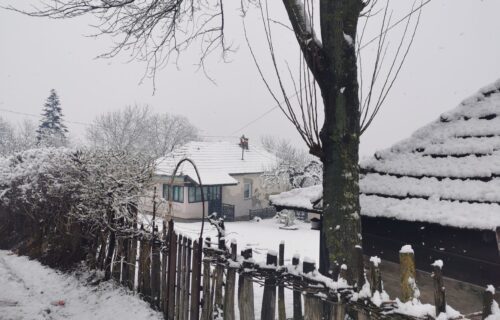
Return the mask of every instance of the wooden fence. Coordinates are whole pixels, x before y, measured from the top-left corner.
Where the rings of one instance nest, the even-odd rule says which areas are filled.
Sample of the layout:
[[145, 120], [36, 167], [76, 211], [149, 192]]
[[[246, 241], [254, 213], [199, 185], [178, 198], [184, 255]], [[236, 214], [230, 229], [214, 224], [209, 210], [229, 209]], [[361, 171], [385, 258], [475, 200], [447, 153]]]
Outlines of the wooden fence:
[[[357, 259], [362, 271], [356, 277], [354, 286], [345, 282], [346, 268], [341, 269], [336, 281], [319, 274], [313, 261], [301, 260], [295, 256], [291, 259], [291, 264], [285, 265], [285, 243], [280, 244], [277, 252], [269, 251], [264, 262], [254, 262], [252, 248], [246, 248], [238, 254], [236, 241], [227, 248], [223, 232], [219, 228], [219, 239], [213, 243], [210, 238], [204, 238], [204, 244], [175, 232], [173, 220], [164, 226], [161, 233], [143, 231], [140, 236], [130, 239], [115, 239], [116, 245], [103, 243], [95, 251], [96, 256], [114, 256], [109, 265], [104, 265], [104, 269], [117, 281], [140, 294], [153, 308], [162, 311], [166, 320], [184, 320], [235, 319], [238, 312], [241, 320], [252, 320], [258, 318], [263, 320], [308, 319], [322, 319], [325, 312], [329, 319], [344, 319], [346, 314], [362, 319], [421, 319], [401, 313], [396, 301], [377, 301], [374, 297], [382, 295], [383, 287], [379, 266], [380, 258], [370, 258], [370, 265], [365, 268], [361, 248], [356, 249]], [[412, 251], [407, 249], [400, 251], [402, 302], [418, 299], [418, 290], [415, 280], [415, 259]], [[437, 261], [434, 266], [433, 280], [435, 285], [435, 310], [437, 315], [446, 310], [446, 298], [442, 278], [441, 264]], [[485, 289], [483, 310], [468, 316], [485, 319], [492, 311], [494, 289]], [[285, 289], [292, 289], [293, 314], [286, 314], [285, 300]], [[262, 286], [263, 293], [261, 302], [255, 300], [254, 285]], [[261, 305], [259, 314], [255, 314], [257, 304]]]

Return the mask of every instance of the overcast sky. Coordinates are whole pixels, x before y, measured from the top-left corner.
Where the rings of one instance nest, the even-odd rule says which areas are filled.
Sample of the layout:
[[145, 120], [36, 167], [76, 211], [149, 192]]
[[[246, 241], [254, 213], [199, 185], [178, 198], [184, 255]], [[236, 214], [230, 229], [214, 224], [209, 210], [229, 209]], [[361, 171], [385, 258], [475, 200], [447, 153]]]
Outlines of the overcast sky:
[[[208, 136], [238, 136], [243, 133], [254, 141], [264, 134], [290, 139], [297, 145], [301, 145], [300, 138], [277, 108], [242, 130], [239, 129], [276, 106], [259, 77], [242, 36], [241, 19], [235, 8], [226, 9], [229, 29], [227, 36], [238, 50], [229, 56], [230, 63], [223, 63], [216, 54], [208, 63], [209, 75], [217, 81], [215, 86], [195, 65], [196, 49], [183, 57], [178, 66], [170, 65], [158, 72], [154, 96], [152, 81], [147, 79], [140, 84], [145, 66], [138, 62], [128, 62], [127, 53], [110, 60], [93, 58], [111, 47], [111, 39], [84, 37], [94, 31], [89, 25], [95, 21], [90, 17], [67, 20], [53, 20], [27, 17], [0, 9], [0, 116], [15, 122], [27, 117], [37, 121], [37, 118], [15, 114], [5, 110], [38, 115], [52, 87], [59, 93], [67, 124], [75, 140], [83, 138], [85, 125], [100, 113], [118, 109], [128, 104], [149, 104], [157, 111], [184, 115]], [[362, 138], [361, 155], [368, 155], [410, 135], [413, 131], [435, 119], [443, 112], [454, 107], [462, 100], [484, 86], [500, 77], [500, 0], [433, 0], [424, 8], [416, 39], [398, 80], [378, 117]], [[281, 39], [283, 48], [296, 53], [297, 49], [293, 36], [289, 34]], [[252, 43], [264, 58], [266, 48], [260, 44], [258, 31], [251, 34]], [[285, 20], [280, 1], [273, 0], [274, 16]], [[409, 7], [409, 0], [404, 8], [395, 8], [394, 17], [403, 16]], [[257, 30], [261, 27], [256, 19], [249, 19], [248, 27]], [[0, 0], [1, 5], [25, 3], [19, 0]], [[366, 55], [373, 55], [374, 48], [366, 48]], [[398, 6], [407, 1], [397, 0]]]

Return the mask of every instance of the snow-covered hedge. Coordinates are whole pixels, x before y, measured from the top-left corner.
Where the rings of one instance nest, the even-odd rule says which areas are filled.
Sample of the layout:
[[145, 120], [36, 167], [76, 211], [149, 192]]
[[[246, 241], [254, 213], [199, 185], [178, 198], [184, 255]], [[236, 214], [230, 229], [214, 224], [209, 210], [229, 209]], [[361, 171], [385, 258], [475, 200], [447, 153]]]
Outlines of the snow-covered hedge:
[[78, 150], [63, 148], [40, 148], [20, 152], [8, 157], [0, 158], [0, 208], [5, 213], [27, 216], [40, 223], [71, 219], [83, 223], [90, 228], [126, 229], [127, 222], [135, 217], [142, 192], [147, 189], [152, 177], [153, 169], [152, 163], [140, 156], [121, 152], [97, 150]]

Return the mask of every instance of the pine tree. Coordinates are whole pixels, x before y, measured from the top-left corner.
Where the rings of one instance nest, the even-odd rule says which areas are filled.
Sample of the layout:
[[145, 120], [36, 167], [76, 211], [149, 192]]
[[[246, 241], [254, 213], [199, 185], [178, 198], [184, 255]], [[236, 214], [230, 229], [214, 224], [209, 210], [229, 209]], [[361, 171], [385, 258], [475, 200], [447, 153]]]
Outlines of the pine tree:
[[56, 147], [65, 146], [67, 143], [67, 139], [66, 135], [68, 131], [62, 120], [62, 112], [58, 95], [54, 89], [52, 89], [44, 105], [41, 122], [37, 131], [37, 142], [39, 146], [51, 146]]

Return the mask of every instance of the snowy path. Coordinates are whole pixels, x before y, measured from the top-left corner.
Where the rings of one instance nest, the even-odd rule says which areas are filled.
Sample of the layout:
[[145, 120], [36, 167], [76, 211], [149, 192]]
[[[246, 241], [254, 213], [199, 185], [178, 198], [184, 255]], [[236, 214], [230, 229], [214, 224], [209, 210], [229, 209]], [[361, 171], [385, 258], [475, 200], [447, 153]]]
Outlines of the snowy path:
[[[96, 286], [86, 286], [83, 280], [73, 275], [66, 275], [41, 265], [39, 262], [14, 255], [7, 251], [0, 250], [0, 320], [75, 319], [119, 319], [124, 320], [131, 319], [162, 319], [160, 314], [152, 311], [146, 303], [125, 290], [106, 282]], [[57, 301], [64, 301], [64, 305], [57, 305]]]

